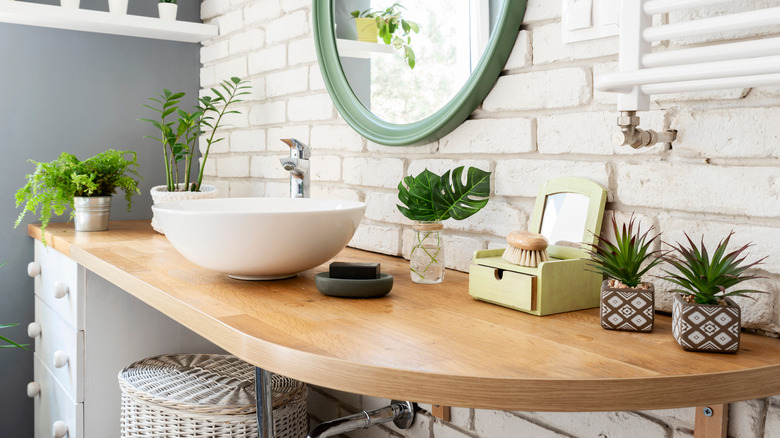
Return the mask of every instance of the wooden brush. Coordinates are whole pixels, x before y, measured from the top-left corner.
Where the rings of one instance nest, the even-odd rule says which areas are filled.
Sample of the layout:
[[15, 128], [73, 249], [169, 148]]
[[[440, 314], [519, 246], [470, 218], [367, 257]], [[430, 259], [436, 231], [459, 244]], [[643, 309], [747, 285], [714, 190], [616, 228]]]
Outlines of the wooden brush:
[[510, 263], [528, 267], [536, 267], [541, 263], [549, 260], [547, 252], [548, 242], [546, 238], [540, 234], [524, 231], [516, 231], [508, 233], [507, 241], [510, 246], [503, 253], [503, 259]]

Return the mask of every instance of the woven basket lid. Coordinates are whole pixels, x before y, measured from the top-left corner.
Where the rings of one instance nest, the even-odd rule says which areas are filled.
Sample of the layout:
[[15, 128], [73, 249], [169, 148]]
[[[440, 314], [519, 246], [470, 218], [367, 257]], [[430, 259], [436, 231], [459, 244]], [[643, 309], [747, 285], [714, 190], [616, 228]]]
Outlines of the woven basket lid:
[[[128, 366], [119, 373], [120, 385], [133, 396], [168, 407], [174, 407], [200, 413], [231, 414], [248, 414], [256, 412], [255, 382], [255, 367], [231, 355], [207, 354], [176, 354], [156, 356], [144, 359]], [[301, 382], [274, 374], [272, 380], [273, 408], [283, 406], [291, 400], [303, 395], [305, 386]]]

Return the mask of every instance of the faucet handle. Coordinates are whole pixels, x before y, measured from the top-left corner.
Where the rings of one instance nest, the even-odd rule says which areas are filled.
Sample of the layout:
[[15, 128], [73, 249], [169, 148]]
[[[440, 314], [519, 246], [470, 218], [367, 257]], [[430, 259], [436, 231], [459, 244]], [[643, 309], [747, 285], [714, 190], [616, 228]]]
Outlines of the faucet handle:
[[311, 155], [311, 150], [309, 146], [293, 138], [286, 139], [280, 139], [285, 143], [291, 148], [291, 157], [293, 154], [299, 158], [304, 159], [309, 159]]

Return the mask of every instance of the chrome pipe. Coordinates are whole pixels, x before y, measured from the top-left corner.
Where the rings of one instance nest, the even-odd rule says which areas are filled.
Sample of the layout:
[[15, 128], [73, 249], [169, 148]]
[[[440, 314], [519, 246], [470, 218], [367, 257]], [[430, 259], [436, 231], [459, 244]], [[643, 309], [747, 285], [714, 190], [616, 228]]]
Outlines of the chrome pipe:
[[258, 429], [258, 436], [261, 438], [274, 438], [273, 404], [272, 385], [272, 374], [268, 371], [255, 366], [256, 413], [256, 418]]
[[413, 423], [415, 415], [415, 408], [413, 403], [406, 401], [394, 401], [391, 405], [372, 411], [364, 411], [360, 413], [325, 422], [312, 429], [307, 438], [325, 438], [352, 431], [359, 429], [366, 429], [373, 426], [393, 421], [396, 426], [402, 429], [410, 427]]

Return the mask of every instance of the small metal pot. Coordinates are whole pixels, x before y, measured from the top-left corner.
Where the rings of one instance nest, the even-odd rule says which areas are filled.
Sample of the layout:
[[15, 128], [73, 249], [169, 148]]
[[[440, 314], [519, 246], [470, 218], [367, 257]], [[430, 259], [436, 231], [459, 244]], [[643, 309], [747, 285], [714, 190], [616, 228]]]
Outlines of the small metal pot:
[[106, 231], [109, 227], [109, 221], [111, 196], [98, 196], [94, 197], [74, 197], [74, 215], [75, 231]]

